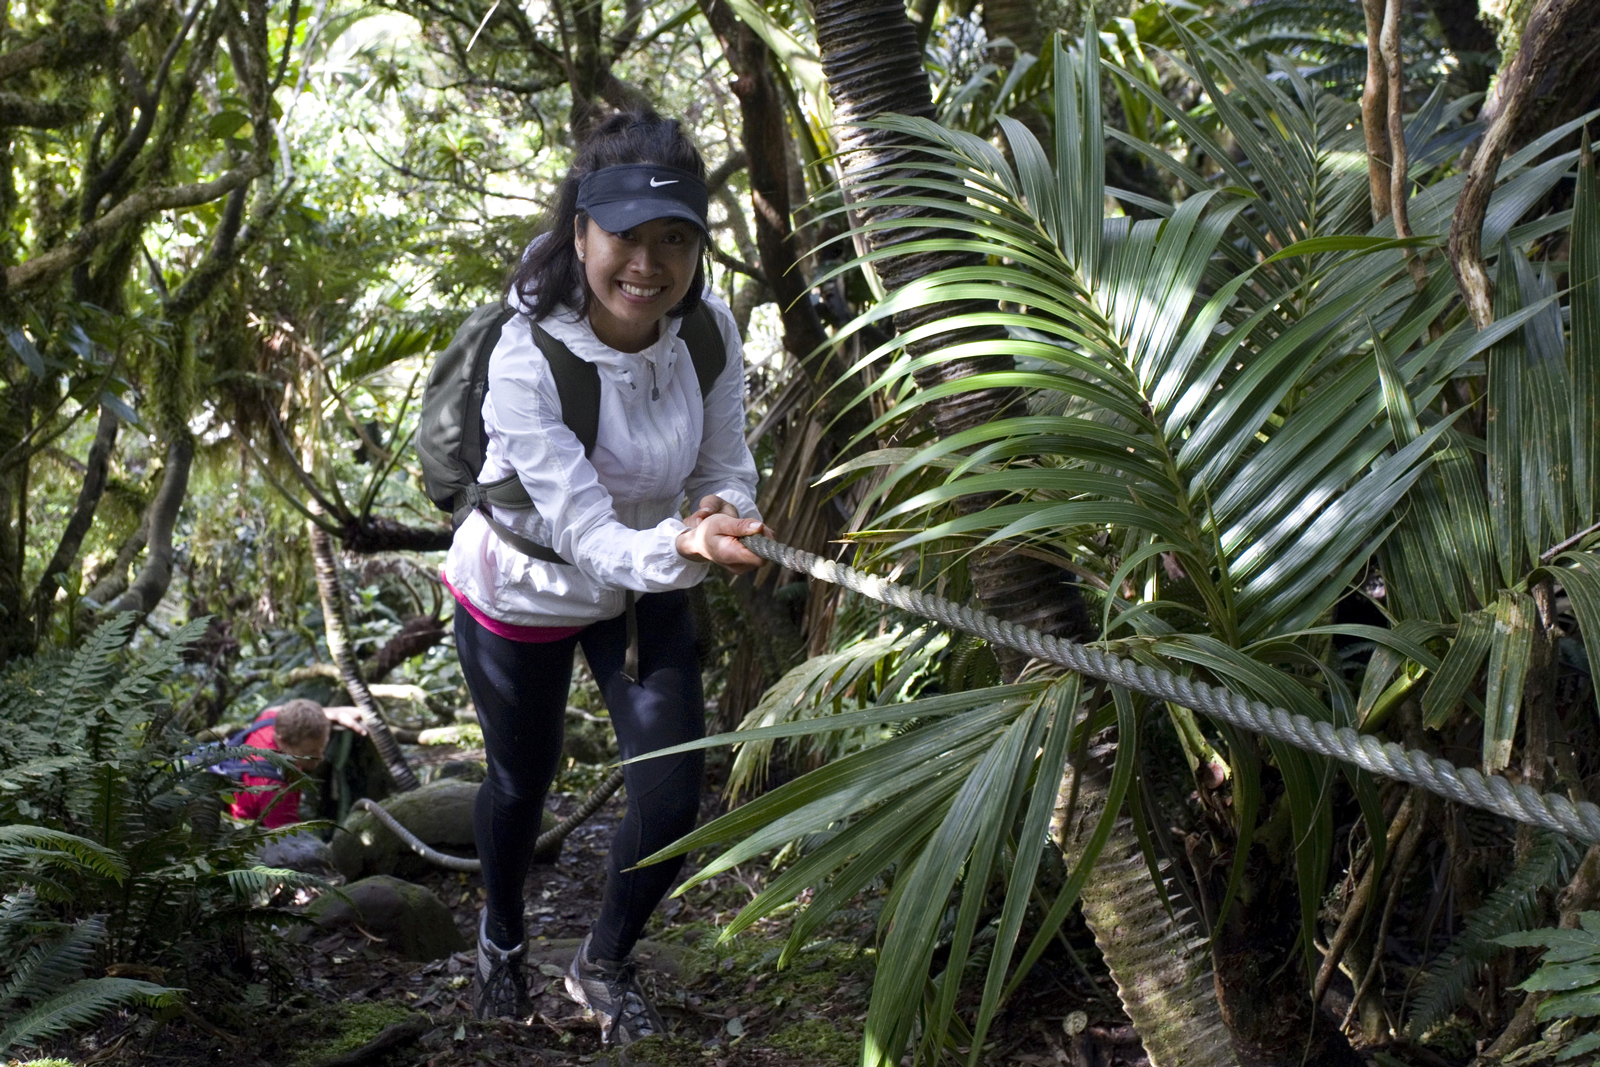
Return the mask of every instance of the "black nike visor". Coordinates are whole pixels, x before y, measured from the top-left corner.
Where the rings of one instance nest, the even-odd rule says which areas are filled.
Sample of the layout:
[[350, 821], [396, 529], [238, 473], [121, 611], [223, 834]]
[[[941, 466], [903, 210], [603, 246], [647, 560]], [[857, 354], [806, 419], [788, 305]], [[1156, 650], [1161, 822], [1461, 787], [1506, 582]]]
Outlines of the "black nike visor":
[[654, 219], [673, 218], [688, 221], [707, 233], [708, 190], [703, 180], [689, 172], [656, 164], [625, 164], [602, 168], [587, 175], [580, 182], [576, 205], [606, 231], [617, 234]]

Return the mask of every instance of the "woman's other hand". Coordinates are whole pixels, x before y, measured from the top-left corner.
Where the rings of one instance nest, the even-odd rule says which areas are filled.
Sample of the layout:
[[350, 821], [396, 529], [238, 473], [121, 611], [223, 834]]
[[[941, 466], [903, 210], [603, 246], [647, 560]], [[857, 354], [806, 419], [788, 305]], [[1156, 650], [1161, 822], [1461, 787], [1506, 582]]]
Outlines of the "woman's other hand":
[[677, 536], [675, 545], [679, 554], [689, 559], [717, 564], [735, 574], [741, 574], [757, 568], [763, 561], [741, 543], [740, 538], [756, 534], [771, 536], [771, 532], [760, 520], [740, 518], [722, 511], [706, 511], [705, 502], [717, 498], [709, 497], [702, 501], [702, 507], [690, 519], [697, 519]]
[[696, 510], [689, 516], [685, 520], [686, 525], [692, 529], [705, 519], [716, 514], [725, 515], [735, 519], [739, 519], [739, 513], [736, 507], [732, 504], [715, 495], [707, 495], [701, 499]]

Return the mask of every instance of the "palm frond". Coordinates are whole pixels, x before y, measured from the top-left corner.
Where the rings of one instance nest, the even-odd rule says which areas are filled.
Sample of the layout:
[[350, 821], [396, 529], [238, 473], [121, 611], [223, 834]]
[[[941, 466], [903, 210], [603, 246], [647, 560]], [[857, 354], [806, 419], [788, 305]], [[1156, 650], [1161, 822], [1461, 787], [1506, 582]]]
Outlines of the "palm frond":
[[[739, 725], [740, 732], [842, 711], [850, 695], [863, 704], [869, 699], [880, 706], [893, 700], [925, 657], [945, 647], [949, 637], [927, 627], [902, 628], [886, 634], [853, 642], [839, 652], [812, 657], [789, 671], [772, 686]], [[730, 798], [760, 789], [775, 742], [767, 740], [741, 743], [729, 774], [727, 789]], [[828, 745], [809, 744], [797, 755], [817, 764], [836, 756], [849, 741], [838, 732], [827, 733]]]

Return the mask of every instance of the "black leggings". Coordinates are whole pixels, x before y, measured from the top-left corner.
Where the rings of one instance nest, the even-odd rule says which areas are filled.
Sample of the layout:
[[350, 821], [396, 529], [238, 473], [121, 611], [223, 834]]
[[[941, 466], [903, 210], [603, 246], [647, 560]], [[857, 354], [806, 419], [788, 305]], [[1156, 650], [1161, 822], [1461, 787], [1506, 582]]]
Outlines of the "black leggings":
[[[523, 887], [540, 827], [545, 797], [561, 759], [574, 647], [580, 642], [608, 708], [623, 760], [704, 736], [704, 708], [691, 609], [686, 592], [641, 595], [636, 603], [640, 682], [630, 683], [622, 673], [628, 644], [624, 616], [591, 625], [575, 636], [549, 643], [518, 642], [493, 634], [463, 610], [456, 611], [454, 628], [459, 658], [484, 732], [488, 778], [478, 794], [474, 815], [476, 843], [486, 892], [487, 930], [494, 943], [509, 948], [523, 940]], [[704, 753], [691, 752], [625, 766], [626, 812], [610, 847], [607, 884], [592, 932], [591, 956], [620, 961], [632, 950], [653, 910], [676, 880], [682, 858], [630, 871], [638, 861], [691, 831], [697, 818]]]

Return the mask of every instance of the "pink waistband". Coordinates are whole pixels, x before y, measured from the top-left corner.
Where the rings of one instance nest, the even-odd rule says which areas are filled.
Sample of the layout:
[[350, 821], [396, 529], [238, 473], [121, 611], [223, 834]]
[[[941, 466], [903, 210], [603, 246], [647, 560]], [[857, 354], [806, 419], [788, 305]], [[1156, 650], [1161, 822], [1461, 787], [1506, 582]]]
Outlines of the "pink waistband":
[[526, 643], [548, 643], [558, 641], [581, 632], [585, 626], [564, 626], [544, 627], [513, 624], [492, 618], [483, 612], [451, 584], [441, 568], [440, 579], [456, 600], [474, 620], [492, 633], [510, 640]]

